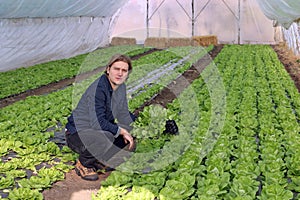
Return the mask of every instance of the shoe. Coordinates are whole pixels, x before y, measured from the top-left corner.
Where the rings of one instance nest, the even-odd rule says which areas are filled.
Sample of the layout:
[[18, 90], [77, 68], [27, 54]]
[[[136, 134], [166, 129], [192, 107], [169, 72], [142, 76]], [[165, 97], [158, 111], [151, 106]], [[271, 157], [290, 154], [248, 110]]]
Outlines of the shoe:
[[115, 169], [105, 165], [102, 163], [98, 161], [93, 164], [97, 172], [98, 170], [108, 172], [116, 170]]
[[82, 176], [80, 177], [85, 180], [94, 181], [98, 180], [98, 175], [94, 168], [88, 168], [83, 166], [79, 160], [78, 159], [75, 166], [75, 170], [78, 176]]

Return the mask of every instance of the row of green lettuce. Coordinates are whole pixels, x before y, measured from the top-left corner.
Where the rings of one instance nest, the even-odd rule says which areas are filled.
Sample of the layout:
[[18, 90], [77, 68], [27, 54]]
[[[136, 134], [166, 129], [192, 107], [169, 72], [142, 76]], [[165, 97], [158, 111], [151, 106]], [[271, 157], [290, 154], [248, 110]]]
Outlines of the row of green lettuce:
[[47, 63], [38, 64], [33, 66], [24, 68], [24, 67], [9, 71], [0, 73], [0, 85], [1, 89], [0, 94], [0, 99], [3, 98], [21, 93], [31, 89], [34, 89], [47, 84], [60, 81], [60, 80], [73, 77], [79, 74], [94, 70], [94, 69], [105, 66], [113, 54], [120, 53], [124, 53], [129, 56], [134, 56], [145, 52], [151, 49], [150, 48], [137, 45], [133, 45], [129, 46], [126, 45], [122, 46], [114, 46], [104, 47], [96, 50], [92, 52], [76, 56], [71, 58], [47, 62]]
[[[0, 110], [0, 133], [1, 137], [0, 142], [0, 195], [9, 199], [42, 199], [41, 192], [45, 189], [50, 188], [53, 183], [64, 178], [64, 172], [69, 171], [72, 167], [69, 161], [73, 161], [78, 157], [65, 146], [61, 149], [53, 142], [48, 141], [54, 137], [54, 131], [46, 131], [54, 127], [57, 131], [61, 131], [66, 122], [66, 118], [70, 115], [73, 103], [75, 105], [78, 97], [82, 94], [87, 86], [101, 74], [101, 72], [80, 83], [74, 83], [74, 85], [47, 95], [26, 97], [26, 99], [15, 103]], [[181, 47], [180, 50], [175, 48], [169, 51], [161, 51], [150, 54], [133, 61], [134, 69], [130, 77], [134, 78], [139, 77], [141, 79], [147, 75], [148, 70], [138, 70], [152, 63], [153, 68], [162, 66], [170, 62], [174, 62], [181, 59], [185, 51], [187, 55], [193, 47]], [[185, 68], [191, 65], [190, 61], [179, 65], [173, 72], [176, 76], [166, 76], [169, 82], [180, 73]], [[145, 91], [130, 100], [133, 102], [136, 98], [141, 103], [151, 98], [152, 94]], [[191, 59], [194, 60], [205, 54], [201, 51]], [[181, 52], [181, 54], [176, 55], [176, 50]], [[161, 78], [156, 84], [166, 79]], [[129, 85], [131, 84], [129, 79]]]
[[[214, 61], [218, 70], [212, 65], [206, 68], [198, 79], [165, 109], [159, 106], [150, 106], [141, 113], [139, 118], [134, 124], [133, 133], [138, 139], [136, 151], [103, 182], [101, 188], [97, 194], [92, 196], [93, 200], [118, 199], [138, 199], [151, 200], [158, 199], [162, 200], [207, 199], [249, 200], [256, 199], [264, 200], [275, 199], [281, 200], [300, 199], [300, 134], [300, 96], [293, 82], [274, 52], [270, 46], [262, 45], [226, 45], [219, 54]], [[167, 118], [177, 121], [179, 128], [179, 135], [164, 134], [164, 123]]]

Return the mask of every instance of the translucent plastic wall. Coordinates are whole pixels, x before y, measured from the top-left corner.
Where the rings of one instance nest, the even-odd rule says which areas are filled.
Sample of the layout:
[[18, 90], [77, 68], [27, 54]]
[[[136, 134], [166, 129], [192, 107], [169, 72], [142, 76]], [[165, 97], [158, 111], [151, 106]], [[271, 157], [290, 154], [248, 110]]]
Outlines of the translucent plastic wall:
[[80, 17], [74, 17], [70, 18], [39, 18], [9, 19], [2, 19], [0, 23], [0, 39], [1, 43], [0, 56], [1, 57], [0, 70], [3, 71], [20, 67], [24, 67], [47, 61], [71, 57], [72, 56], [88, 52], [108, 43], [108, 39], [109, 19], [102, 18]]
[[95, 49], [109, 44], [110, 27], [113, 17], [118, 11], [128, 0], [116, 0], [112, 1], [102, 0], [91, 0], [87, 1], [81, 0], [15, 0], [0, 0], [0, 55], [1, 59], [0, 66], [0, 71], [5, 71], [20, 67], [24, 67], [47, 61], [66, 58], [91, 51]]
[[300, 26], [299, 28], [300, 22], [300, 4], [299, 0], [270, 0], [266, 1], [258, 0], [257, 1], [261, 8], [263, 12], [269, 19], [274, 20], [274, 25], [277, 26], [283, 26], [282, 31], [284, 35], [284, 38], [288, 46], [293, 50], [296, 55], [300, 56]]
[[294, 52], [297, 56], [300, 56], [300, 26], [296, 23], [292, 23], [288, 29], [283, 28], [283, 32], [285, 40], [287, 44]]
[[147, 36], [152, 37], [189, 37], [193, 35], [197, 36], [204, 35], [217, 35], [218, 39], [220, 43], [238, 43], [242, 44], [253, 43], [275, 43], [274, 36], [275, 29], [273, 26], [273, 21], [267, 18], [263, 13], [255, 0], [193, 0], [150, 0], [146, 1], [130, 0], [122, 9], [113, 30], [113, 36], [120, 36], [135, 37], [142, 44]]

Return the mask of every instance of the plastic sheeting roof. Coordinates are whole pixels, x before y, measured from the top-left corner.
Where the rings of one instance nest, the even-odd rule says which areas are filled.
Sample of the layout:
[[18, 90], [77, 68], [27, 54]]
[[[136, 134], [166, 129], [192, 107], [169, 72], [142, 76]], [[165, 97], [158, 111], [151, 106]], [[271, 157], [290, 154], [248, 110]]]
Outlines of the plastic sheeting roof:
[[257, 0], [257, 1], [261, 8], [263, 12], [268, 18], [276, 21], [276, 25], [281, 25], [287, 29], [294, 22], [300, 22], [300, 4], [299, 0]]
[[81, 16], [90, 17], [94, 17], [111, 16], [121, 7], [128, 1], [126, 0], [112, 0], [114, 1], [106, 0], [44, 0], [0, 0], [0, 18], [5, 18], [42, 17], [77, 17]]

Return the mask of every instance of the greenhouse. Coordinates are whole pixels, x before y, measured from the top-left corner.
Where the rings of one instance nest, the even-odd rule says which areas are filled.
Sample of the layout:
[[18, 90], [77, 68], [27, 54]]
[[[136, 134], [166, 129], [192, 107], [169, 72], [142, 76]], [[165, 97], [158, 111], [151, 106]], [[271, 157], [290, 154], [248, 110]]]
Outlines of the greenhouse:
[[300, 7], [299, 0], [267, 0], [117, 0], [112, 1], [96, 0], [84, 1], [76, 0], [24, 0], [8, 1], [0, 0], [0, 55], [1, 59], [0, 74], [0, 199], [15, 200], [33, 199], [60, 200], [90, 199], [95, 200], [220, 200], [300, 200]]

